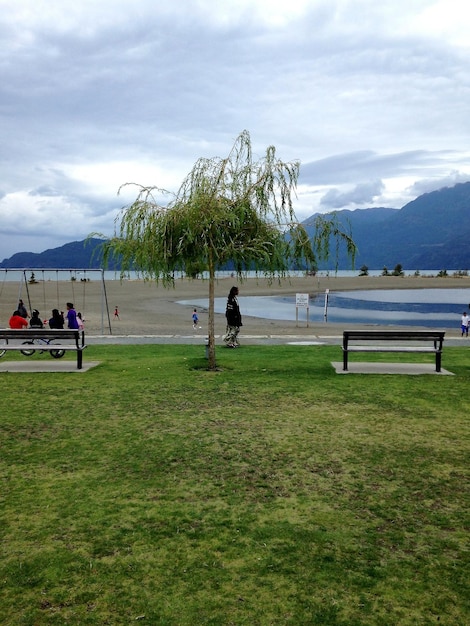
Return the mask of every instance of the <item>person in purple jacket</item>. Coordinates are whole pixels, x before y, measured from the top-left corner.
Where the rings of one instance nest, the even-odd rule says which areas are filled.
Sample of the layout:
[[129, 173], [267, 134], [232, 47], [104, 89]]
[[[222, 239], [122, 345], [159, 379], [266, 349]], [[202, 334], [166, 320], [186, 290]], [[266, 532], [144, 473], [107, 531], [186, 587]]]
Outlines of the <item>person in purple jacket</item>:
[[66, 302], [67, 312], [66, 316], [67, 324], [68, 328], [77, 330], [79, 329], [79, 325], [77, 319], [77, 314], [74, 308], [74, 307], [73, 303], [68, 302], [67, 304]]

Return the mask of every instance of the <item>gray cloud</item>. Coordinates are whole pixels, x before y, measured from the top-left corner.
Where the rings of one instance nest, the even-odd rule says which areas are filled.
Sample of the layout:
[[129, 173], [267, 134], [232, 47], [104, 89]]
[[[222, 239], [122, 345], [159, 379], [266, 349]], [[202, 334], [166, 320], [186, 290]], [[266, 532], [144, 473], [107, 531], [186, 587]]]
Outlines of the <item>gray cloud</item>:
[[2, 258], [20, 250], [41, 251], [44, 244], [81, 238], [96, 230], [111, 234], [119, 208], [133, 197], [129, 188], [118, 198], [117, 191], [121, 184], [131, 181], [175, 190], [198, 157], [225, 156], [239, 132], [246, 128], [251, 132], [255, 153], [259, 155], [273, 143], [282, 159], [302, 161], [296, 209], [300, 218], [328, 208], [373, 203], [398, 207], [439, 181], [460, 181], [470, 176], [468, 31], [465, 20], [432, 0], [346, 3], [335, 0], [294, 0], [288, 4], [275, 0], [226, 0], [222, 3], [185, 0], [167, 4], [138, 0], [131, 5], [123, 0], [53, 0], [40, 4], [17, 0], [3, 4], [0, 31], [0, 127], [2, 131], [0, 218], [0, 254]]
[[438, 151], [434, 153], [422, 150], [418, 151], [411, 151], [394, 154], [380, 154], [369, 150], [343, 154], [339, 154], [314, 162], [303, 164], [301, 168], [300, 183], [310, 185], [327, 185], [337, 183], [352, 183], [367, 179], [378, 177], [385, 178], [396, 176], [415, 175], [429, 167], [445, 166], [450, 155], [448, 151]]
[[362, 205], [370, 205], [375, 199], [381, 195], [385, 187], [382, 181], [379, 180], [368, 183], [359, 184], [349, 191], [341, 192], [336, 189], [331, 189], [321, 198], [320, 205], [327, 209], [338, 209], [353, 204], [360, 207]]

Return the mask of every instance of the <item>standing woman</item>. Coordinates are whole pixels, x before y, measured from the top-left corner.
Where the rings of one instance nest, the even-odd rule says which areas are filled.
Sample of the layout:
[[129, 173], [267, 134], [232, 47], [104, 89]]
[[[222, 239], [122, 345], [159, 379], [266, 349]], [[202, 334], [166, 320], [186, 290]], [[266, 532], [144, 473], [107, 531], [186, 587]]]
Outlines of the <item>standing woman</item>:
[[238, 297], [239, 289], [235, 285], [230, 291], [227, 299], [226, 312], [227, 327], [226, 334], [224, 337], [224, 341], [229, 348], [234, 348], [239, 347], [238, 336], [242, 322], [237, 295]]
[[74, 308], [74, 307], [73, 303], [69, 302], [66, 303], [67, 310], [66, 319], [68, 328], [77, 330], [79, 329], [79, 325], [77, 319], [77, 314]]

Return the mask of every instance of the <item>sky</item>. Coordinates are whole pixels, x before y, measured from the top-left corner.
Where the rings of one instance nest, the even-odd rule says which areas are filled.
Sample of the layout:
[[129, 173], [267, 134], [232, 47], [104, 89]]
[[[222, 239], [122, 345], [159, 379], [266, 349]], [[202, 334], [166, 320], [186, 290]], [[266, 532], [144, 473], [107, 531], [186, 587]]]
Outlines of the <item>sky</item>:
[[124, 184], [154, 185], [175, 192], [200, 157], [226, 157], [238, 135], [245, 129], [250, 133], [255, 155], [262, 157], [268, 146], [275, 145], [277, 156], [284, 161], [300, 160], [301, 167], [294, 207], [299, 220], [318, 212], [383, 206], [400, 208], [421, 194], [470, 180], [470, 18], [467, 0], [183, 0], [0, 0], [0, 260], [22, 251], [39, 252], [81, 239], [96, 231], [111, 236], [120, 210], [135, 199], [138, 188]]

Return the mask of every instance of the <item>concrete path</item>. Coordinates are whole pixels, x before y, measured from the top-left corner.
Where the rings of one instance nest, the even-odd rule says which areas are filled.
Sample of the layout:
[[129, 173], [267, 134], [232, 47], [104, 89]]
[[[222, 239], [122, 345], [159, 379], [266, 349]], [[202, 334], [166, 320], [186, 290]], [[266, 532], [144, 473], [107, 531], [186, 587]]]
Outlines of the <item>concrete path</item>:
[[4, 360], [4, 358], [0, 359], [0, 373], [8, 372], [13, 373], [21, 373], [44, 372], [48, 373], [55, 372], [84, 373], [100, 364], [98, 361], [87, 361], [84, 357], [82, 369], [77, 369], [76, 359], [72, 360], [52, 359], [48, 360], [31, 357], [27, 361], [27, 356], [25, 359], [13, 361]]
[[[87, 345], [100, 344], [178, 344], [205, 345], [207, 335], [201, 331], [200, 333], [183, 335], [179, 334], [117, 335], [86, 335], [86, 341]], [[318, 345], [325, 344], [342, 346], [342, 334], [335, 334], [331, 333], [293, 334], [240, 334], [239, 338], [241, 345]], [[470, 347], [470, 338], [445, 336], [444, 346], [453, 346]], [[222, 346], [222, 334], [215, 334], [216, 346]]]
[[361, 362], [348, 362], [348, 371], [343, 371], [343, 362], [332, 362], [332, 366], [334, 367], [337, 374], [393, 374], [416, 375], [422, 375], [424, 374], [442, 376], [443, 375], [454, 375], [453, 373], [442, 368], [440, 372], [436, 372], [434, 363], [430, 364], [422, 363], [405, 363]]

